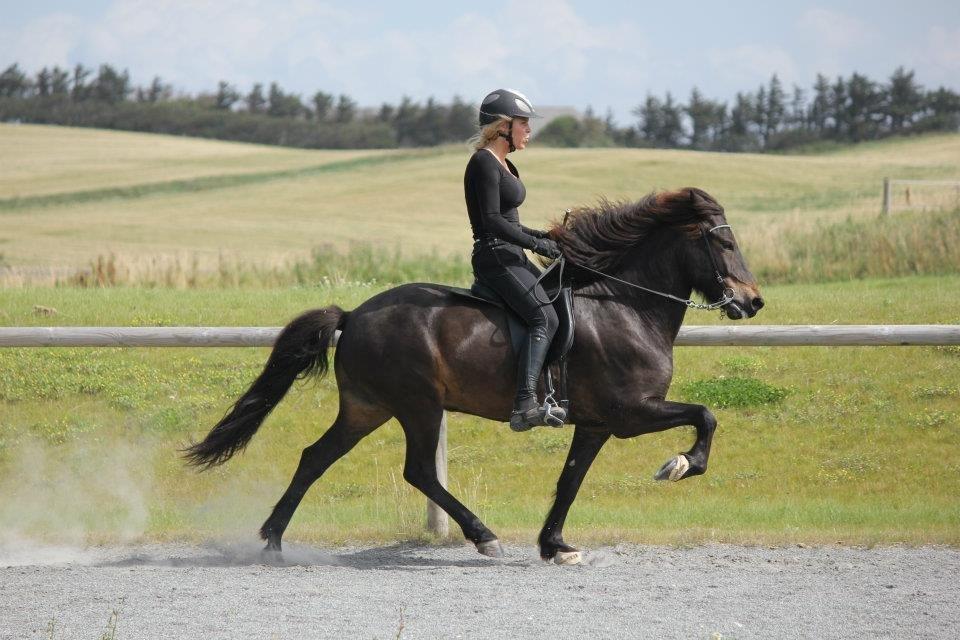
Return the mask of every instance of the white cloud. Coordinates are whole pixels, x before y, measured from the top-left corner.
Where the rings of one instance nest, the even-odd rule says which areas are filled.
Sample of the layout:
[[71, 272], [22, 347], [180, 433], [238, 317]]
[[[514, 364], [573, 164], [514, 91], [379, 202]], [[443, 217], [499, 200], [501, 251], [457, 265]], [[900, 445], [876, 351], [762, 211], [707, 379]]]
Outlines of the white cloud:
[[329, 2], [294, 0], [220, 2], [213, 0], [117, 0], [93, 19], [65, 14], [47, 16], [28, 25], [0, 46], [0, 52], [30, 71], [52, 63], [110, 64], [130, 69], [136, 83], [146, 83], [154, 74], [187, 91], [212, 90], [218, 80], [228, 80], [244, 90], [254, 82], [278, 81], [285, 89], [309, 94], [316, 90], [350, 94], [363, 104], [398, 100], [404, 94], [420, 100], [432, 95], [444, 100], [455, 94], [474, 101], [495, 86], [513, 86], [528, 93], [535, 103], [556, 102], [582, 105], [590, 101], [583, 87], [612, 87], [612, 96], [620, 90], [635, 92], [648, 65], [641, 30], [625, 21], [597, 13], [581, 16], [567, 0], [546, 0], [538, 4], [514, 0], [495, 13], [464, 13], [439, 26], [427, 25], [413, 29], [394, 27], [380, 13]]
[[777, 74], [782, 83], [787, 86], [798, 79], [798, 70], [796, 62], [789, 52], [779, 47], [754, 44], [747, 44], [729, 48], [711, 50], [707, 56], [710, 64], [719, 76], [725, 80], [727, 84], [744, 89], [760, 84], [766, 84], [773, 74]]
[[953, 74], [954, 82], [960, 72], [960, 27], [956, 27], [951, 30], [941, 26], [930, 28], [927, 49], [927, 57], [930, 63], [945, 72]]
[[828, 49], [832, 51], [856, 48], [870, 43], [874, 38], [873, 32], [862, 20], [834, 10], [816, 7], [809, 9], [802, 14], [798, 23], [802, 31], [811, 39], [816, 50]]
[[21, 68], [29, 72], [42, 67], [58, 65], [62, 67], [72, 66], [72, 53], [87, 25], [80, 18], [64, 13], [54, 13], [35, 20], [24, 28], [16, 31], [12, 29], [0, 27], [0, 60], [4, 64], [19, 63]]

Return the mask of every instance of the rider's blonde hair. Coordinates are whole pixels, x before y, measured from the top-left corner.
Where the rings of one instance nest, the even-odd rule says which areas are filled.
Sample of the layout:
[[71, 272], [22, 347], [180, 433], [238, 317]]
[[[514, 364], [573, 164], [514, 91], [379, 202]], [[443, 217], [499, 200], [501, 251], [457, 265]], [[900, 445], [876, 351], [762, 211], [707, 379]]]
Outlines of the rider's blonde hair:
[[504, 123], [512, 123], [512, 118], [500, 115], [498, 120], [484, 126], [468, 140], [468, 144], [475, 150], [481, 149], [487, 146], [499, 136], [500, 129], [500, 125]]

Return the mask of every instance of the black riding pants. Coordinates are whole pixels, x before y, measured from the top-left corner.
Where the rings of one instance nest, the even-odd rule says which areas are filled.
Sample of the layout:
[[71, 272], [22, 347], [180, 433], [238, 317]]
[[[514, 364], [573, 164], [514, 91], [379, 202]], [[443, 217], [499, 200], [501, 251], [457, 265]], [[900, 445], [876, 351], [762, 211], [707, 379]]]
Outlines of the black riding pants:
[[556, 332], [559, 324], [556, 312], [550, 303], [542, 303], [537, 300], [545, 301], [549, 298], [542, 286], [536, 283], [540, 272], [529, 260], [521, 248], [515, 245], [503, 243], [494, 245], [479, 245], [472, 257], [473, 270], [478, 279], [495, 290], [506, 302], [525, 322], [531, 332], [542, 335], [548, 344]]

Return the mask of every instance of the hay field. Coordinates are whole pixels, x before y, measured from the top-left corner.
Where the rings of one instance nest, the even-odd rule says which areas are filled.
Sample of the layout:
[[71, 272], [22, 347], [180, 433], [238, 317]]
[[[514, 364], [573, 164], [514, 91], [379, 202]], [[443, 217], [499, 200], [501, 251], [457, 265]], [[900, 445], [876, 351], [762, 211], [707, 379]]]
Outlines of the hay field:
[[[402, 249], [405, 253], [469, 254], [470, 240], [463, 203], [461, 175], [469, 151], [459, 146], [417, 151], [306, 151], [165, 136], [44, 126], [0, 124], [0, 163], [6, 168], [0, 180], [0, 253], [7, 265], [78, 267], [109, 253], [134, 261], [156, 256], [177, 256], [213, 266], [221, 256], [267, 265], [281, 264], [327, 242], [343, 247], [356, 240]], [[653, 190], [699, 185], [722, 201], [746, 251], [759, 260], [773, 263], [785, 260], [776, 247], [782, 232], [808, 229], [817, 221], [873, 216], [879, 212], [882, 177], [954, 178], [960, 174], [960, 135], [940, 135], [868, 144], [827, 154], [799, 156], [728, 154], [668, 150], [531, 148], [515, 157], [529, 192], [521, 214], [527, 226], [544, 225], [568, 207], [597, 202], [597, 198], [633, 199]]]

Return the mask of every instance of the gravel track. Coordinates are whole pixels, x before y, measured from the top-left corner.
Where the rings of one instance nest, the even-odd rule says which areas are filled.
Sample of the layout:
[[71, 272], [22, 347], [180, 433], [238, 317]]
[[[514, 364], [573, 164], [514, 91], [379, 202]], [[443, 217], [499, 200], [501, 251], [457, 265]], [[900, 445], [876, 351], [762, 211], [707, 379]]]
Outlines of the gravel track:
[[583, 567], [561, 567], [541, 563], [534, 548], [506, 544], [507, 557], [499, 561], [478, 555], [471, 546], [399, 545], [327, 549], [287, 544], [282, 564], [264, 564], [256, 544], [167, 545], [85, 549], [0, 549], [0, 638], [99, 638], [108, 630], [111, 613], [117, 609], [115, 638], [470, 638], [955, 638], [960, 637], [960, 550], [945, 548], [773, 548], [714, 545], [685, 548], [624, 545], [587, 551]]

